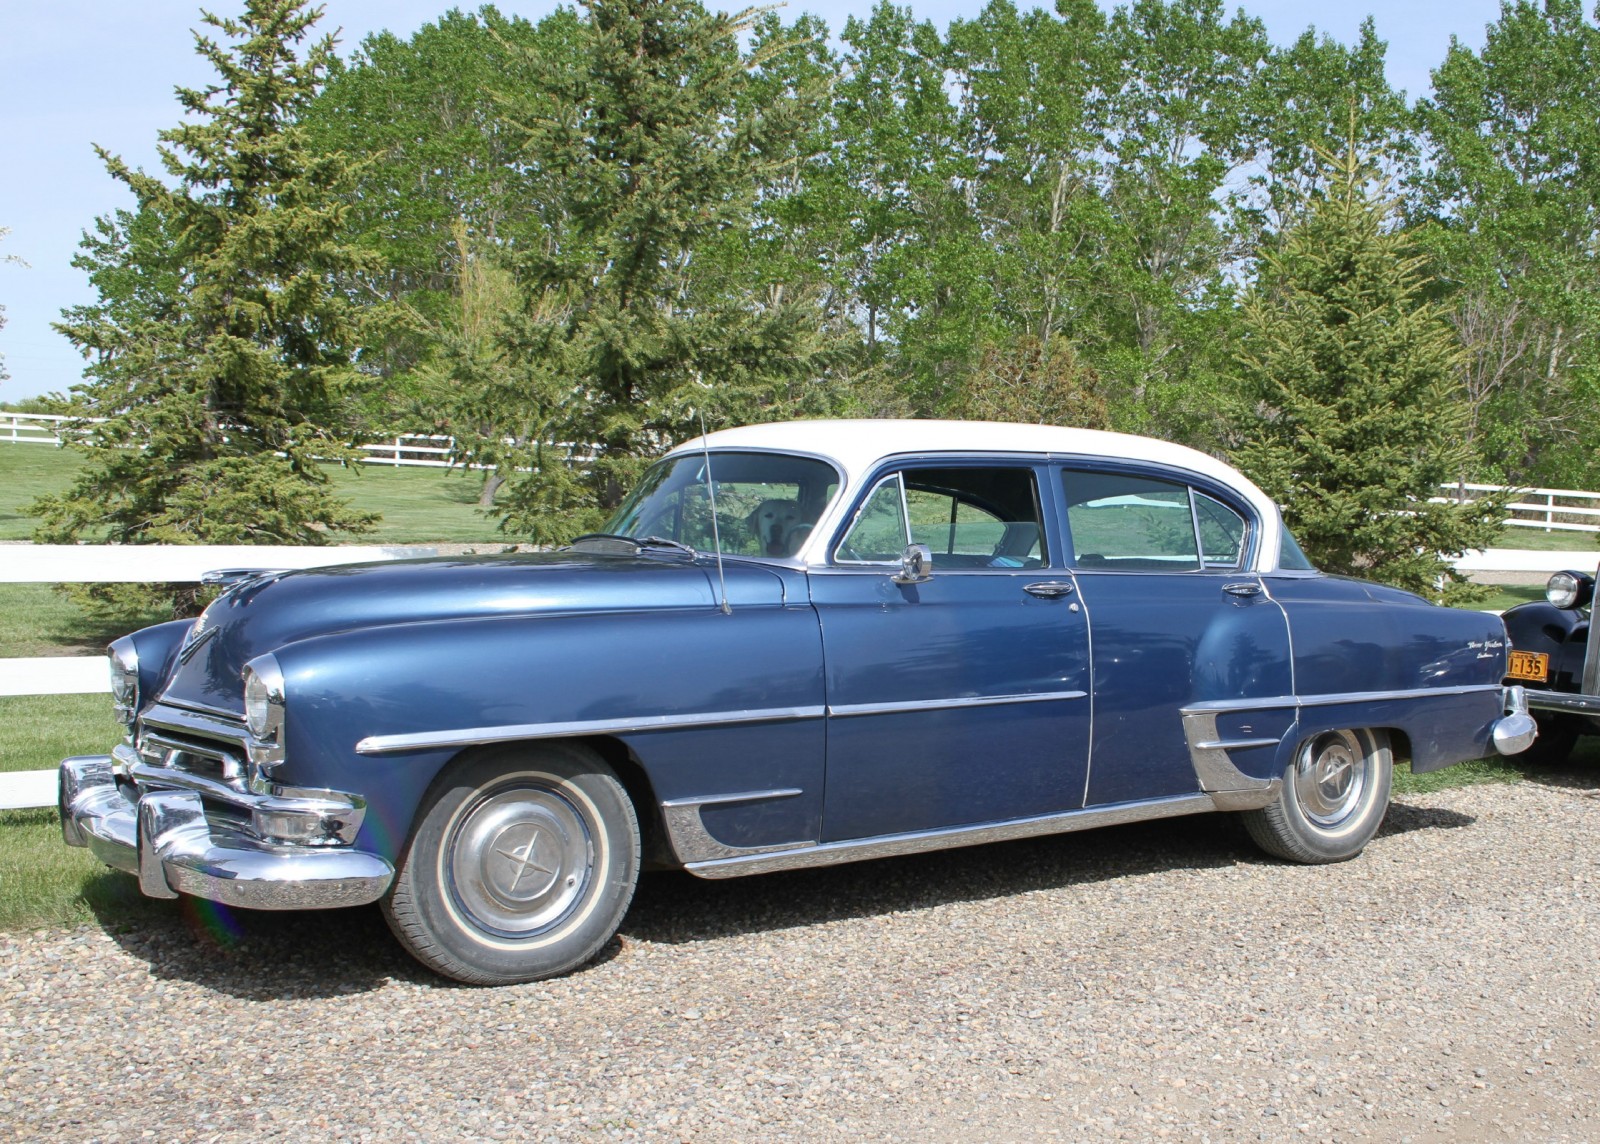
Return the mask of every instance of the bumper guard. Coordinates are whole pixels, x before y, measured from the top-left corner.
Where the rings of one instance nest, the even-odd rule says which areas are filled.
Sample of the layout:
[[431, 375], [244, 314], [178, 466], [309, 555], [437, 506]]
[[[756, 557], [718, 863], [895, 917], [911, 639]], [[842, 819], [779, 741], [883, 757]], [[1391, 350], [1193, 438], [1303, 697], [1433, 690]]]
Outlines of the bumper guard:
[[[348, 847], [364, 808], [332, 792], [316, 792], [316, 797], [226, 794], [234, 809], [248, 813], [252, 823], [328, 822], [325, 834], [334, 844], [311, 845], [266, 838], [223, 816], [208, 817], [201, 792], [217, 784], [175, 773], [169, 777], [178, 789], [146, 789], [157, 776], [121, 747], [116, 756], [69, 757], [60, 764], [59, 805], [64, 842], [87, 848], [103, 863], [136, 876], [145, 896], [170, 899], [185, 893], [237, 907], [270, 910], [320, 909], [368, 904], [385, 894], [393, 878], [393, 866], [382, 857]], [[119, 783], [118, 769], [131, 773]]]

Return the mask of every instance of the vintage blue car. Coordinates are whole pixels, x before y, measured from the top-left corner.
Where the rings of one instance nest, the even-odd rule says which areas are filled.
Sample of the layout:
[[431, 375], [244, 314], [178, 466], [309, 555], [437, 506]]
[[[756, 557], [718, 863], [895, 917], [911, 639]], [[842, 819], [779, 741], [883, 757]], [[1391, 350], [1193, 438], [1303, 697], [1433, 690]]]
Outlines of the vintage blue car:
[[380, 902], [398, 939], [426, 965], [467, 983], [520, 982], [569, 971], [591, 959], [619, 928], [642, 867], [671, 867], [718, 879], [1217, 810], [1242, 812], [1251, 834], [1270, 854], [1306, 863], [1357, 856], [1384, 818], [1396, 758], [1420, 772], [1529, 744], [1535, 732], [1518, 687], [1506, 687], [1506, 635], [1499, 619], [1313, 570], [1264, 494], [1230, 467], [1193, 450], [1145, 438], [1039, 426], [862, 420], [750, 426], [687, 442], [657, 463], [604, 529], [560, 551], [233, 575], [236, 582], [197, 619], [146, 628], [111, 645], [115, 701], [129, 738], [109, 755], [66, 759], [60, 768], [63, 833], [161, 898], [189, 894], [248, 909], [306, 909]]

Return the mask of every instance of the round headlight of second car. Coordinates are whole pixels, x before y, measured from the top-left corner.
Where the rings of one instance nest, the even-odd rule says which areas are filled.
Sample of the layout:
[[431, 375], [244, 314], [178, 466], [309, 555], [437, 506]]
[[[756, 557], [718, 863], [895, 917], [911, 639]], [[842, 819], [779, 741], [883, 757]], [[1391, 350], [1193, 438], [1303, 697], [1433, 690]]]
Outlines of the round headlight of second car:
[[252, 659], [243, 670], [245, 721], [250, 734], [255, 738], [264, 742], [278, 742], [281, 733], [285, 700], [283, 675], [274, 657], [269, 654]]
[[1583, 577], [1567, 570], [1552, 575], [1547, 583], [1546, 598], [1551, 605], [1564, 610], [1579, 606], [1583, 601], [1586, 585]]

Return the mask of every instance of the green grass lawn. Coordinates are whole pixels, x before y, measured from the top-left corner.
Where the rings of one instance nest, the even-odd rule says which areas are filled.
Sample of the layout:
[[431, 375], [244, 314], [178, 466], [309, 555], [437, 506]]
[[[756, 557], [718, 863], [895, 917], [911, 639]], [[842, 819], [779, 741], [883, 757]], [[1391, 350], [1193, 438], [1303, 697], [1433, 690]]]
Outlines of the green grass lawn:
[[0, 772], [54, 769], [63, 757], [82, 754], [105, 754], [123, 738], [123, 729], [114, 716], [110, 693], [85, 695], [15, 696], [0, 697]]
[[82, 457], [75, 452], [44, 445], [0, 443], [0, 540], [28, 540], [36, 522], [22, 513], [23, 508], [38, 496], [64, 491], [82, 462]]
[[[476, 510], [482, 477], [478, 473], [424, 468], [393, 468], [371, 465], [344, 467], [330, 465], [324, 468], [336, 492], [362, 510], [383, 516], [374, 533], [349, 539], [354, 543], [406, 544], [449, 543], [515, 543], [518, 538], [498, 532], [495, 519]], [[75, 451], [43, 446], [0, 443], [0, 540], [27, 540], [36, 522], [23, 514], [23, 508], [39, 496], [64, 490], [84, 461]]]
[[1568, 531], [1545, 531], [1541, 529], [1521, 527], [1504, 527], [1492, 547], [1544, 551], [1595, 551], [1596, 563], [1600, 563], [1600, 534]]
[[[0, 811], [0, 931], [42, 925], [84, 923], [138, 907], [140, 897], [132, 879], [112, 874], [85, 850], [64, 845], [54, 809]], [[113, 715], [109, 695], [0, 697], [0, 771], [53, 770], [62, 758], [75, 754], [106, 753], [123, 735]]]
[[521, 538], [498, 532], [496, 519], [480, 513], [476, 507], [482, 479], [478, 473], [420, 468], [394, 468], [365, 465], [348, 468], [326, 466], [335, 490], [359, 509], [383, 515], [374, 533], [352, 538], [352, 542], [392, 544], [463, 543], [514, 544]]
[[0, 658], [97, 655], [103, 654], [107, 643], [130, 630], [169, 619], [170, 615], [152, 613], [141, 623], [129, 625], [107, 625], [93, 620], [52, 585], [28, 583], [0, 583], [0, 615], [6, 615], [6, 623], [0, 626]]

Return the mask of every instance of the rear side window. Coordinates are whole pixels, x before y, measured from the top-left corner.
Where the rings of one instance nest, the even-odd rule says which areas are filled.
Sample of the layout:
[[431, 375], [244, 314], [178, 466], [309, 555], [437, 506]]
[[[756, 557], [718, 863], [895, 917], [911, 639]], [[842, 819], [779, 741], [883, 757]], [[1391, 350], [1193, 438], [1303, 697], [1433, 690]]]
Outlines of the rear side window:
[[1228, 505], [1183, 483], [1125, 473], [1064, 470], [1062, 476], [1075, 566], [1086, 569], [1102, 568], [1126, 571], [1183, 571], [1239, 568], [1245, 559], [1249, 534], [1247, 520]]

